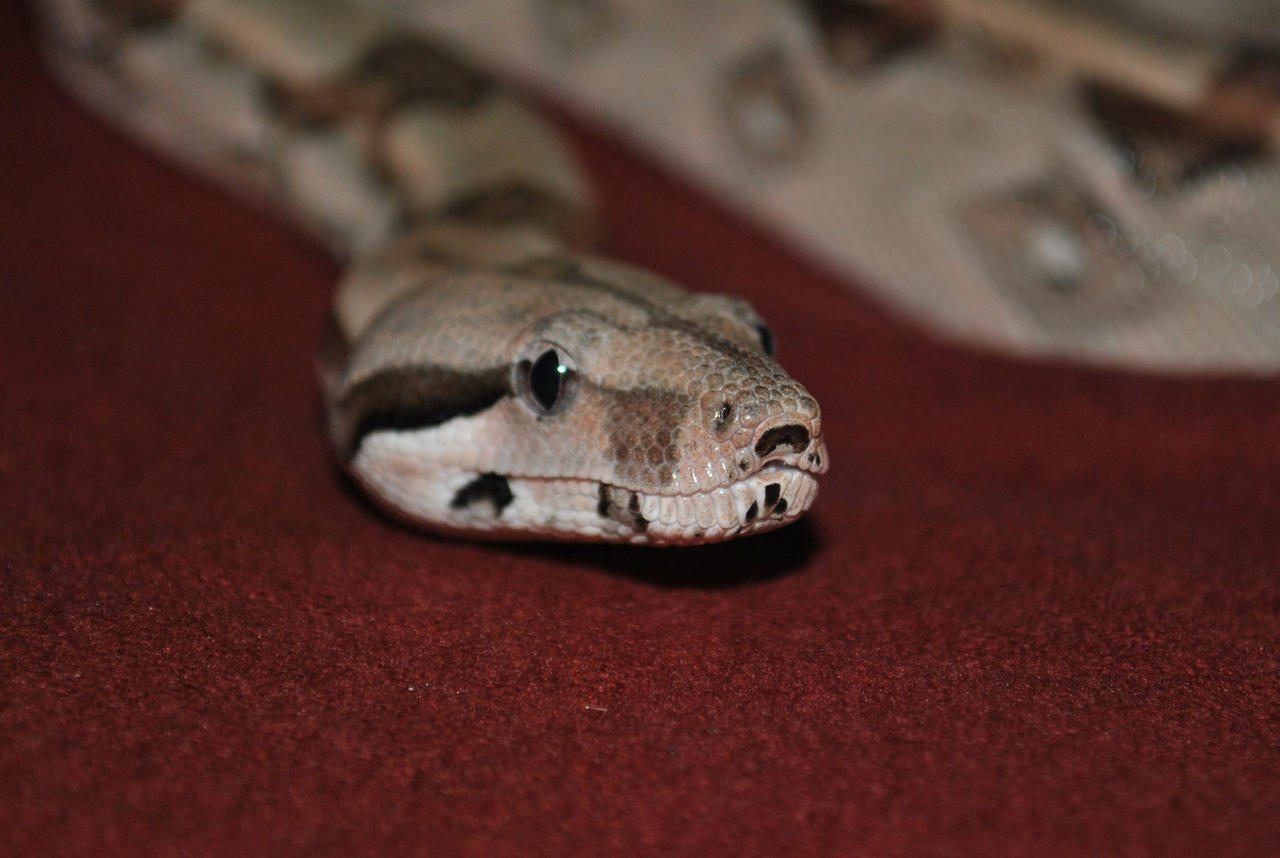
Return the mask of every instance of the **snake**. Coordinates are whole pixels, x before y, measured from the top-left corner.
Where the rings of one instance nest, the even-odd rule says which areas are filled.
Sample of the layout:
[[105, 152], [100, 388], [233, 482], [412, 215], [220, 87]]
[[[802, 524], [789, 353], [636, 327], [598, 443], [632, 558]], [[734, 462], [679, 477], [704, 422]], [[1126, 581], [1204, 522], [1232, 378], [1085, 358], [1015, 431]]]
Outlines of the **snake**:
[[741, 298], [688, 291], [661, 277], [598, 254], [590, 188], [555, 129], [516, 95], [432, 36], [404, 26], [373, 4], [344, 0], [42, 0], [38, 8], [45, 53], [55, 74], [90, 110], [186, 167], [286, 213], [345, 262], [317, 363], [328, 432], [339, 464], [378, 507], [399, 521], [436, 533], [480, 539], [584, 541], [689, 546], [761, 533], [795, 521], [811, 508], [828, 461], [819, 405], [774, 359], [773, 333], [752, 307]]

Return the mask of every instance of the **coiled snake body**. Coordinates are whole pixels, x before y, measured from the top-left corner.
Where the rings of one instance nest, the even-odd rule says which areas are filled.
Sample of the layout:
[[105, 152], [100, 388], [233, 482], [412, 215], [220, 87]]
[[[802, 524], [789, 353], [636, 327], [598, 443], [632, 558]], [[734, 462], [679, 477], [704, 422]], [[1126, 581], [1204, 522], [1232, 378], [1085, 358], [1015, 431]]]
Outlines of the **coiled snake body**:
[[722, 540], [792, 522], [810, 507], [827, 462], [818, 404], [771, 359], [771, 335], [755, 312], [738, 298], [685, 292], [658, 277], [582, 253], [591, 228], [585, 186], [551, 132], [509, 96], [432, 43], [347, 0], [46, 0], [42, 8], [52, 65], [75, 92], [112, 121], [195, 168], [280, 204], [352, 262], [336, 294], [321, 370], [332, 439], [343, 465], [377, 502], [399, 518], [432, 529], [475, 536], [682, 544]]

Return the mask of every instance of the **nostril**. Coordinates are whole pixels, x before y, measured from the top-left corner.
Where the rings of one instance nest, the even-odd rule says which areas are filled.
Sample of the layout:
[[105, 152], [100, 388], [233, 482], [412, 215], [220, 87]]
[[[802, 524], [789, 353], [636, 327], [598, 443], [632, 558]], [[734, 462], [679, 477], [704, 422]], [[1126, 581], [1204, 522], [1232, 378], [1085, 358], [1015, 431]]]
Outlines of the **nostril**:
[[769, 429], [760, 437], [755, 446], [757, 456], [763, 458], [779, 450], [783, 452], [800, 452], [807, 448], [810, 442], [810, 434], [806, 428], [798, 424], [789, 424]]

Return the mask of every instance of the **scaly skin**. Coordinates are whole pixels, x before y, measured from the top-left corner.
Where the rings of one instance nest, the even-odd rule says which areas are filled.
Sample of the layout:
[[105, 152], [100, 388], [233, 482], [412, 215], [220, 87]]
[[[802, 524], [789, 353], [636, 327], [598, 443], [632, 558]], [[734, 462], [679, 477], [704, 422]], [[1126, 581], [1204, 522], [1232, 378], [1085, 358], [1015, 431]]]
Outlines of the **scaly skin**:
[[334, 322], [321, 364], [331, 432], [339, 458], [361, 486], [390, 514], [424, 528], [482, 538], [594, 540], [662, 545], [719, 541], [792, 522], [810, 507], [827, 460], [817, 402], [769, 357], [770, 335], [753, 309], [735, 298], [687, 293], [657, 277], [581, 253], [591, 229], [585, 187], [554, 135], [531, 114], [445, 52], [339, 0], [49, 0], [45, 8], [53, 64], [75, 91], [117, 123], [206, 173], [250, 190], [285, 208], [354, 262], [336, 295]]

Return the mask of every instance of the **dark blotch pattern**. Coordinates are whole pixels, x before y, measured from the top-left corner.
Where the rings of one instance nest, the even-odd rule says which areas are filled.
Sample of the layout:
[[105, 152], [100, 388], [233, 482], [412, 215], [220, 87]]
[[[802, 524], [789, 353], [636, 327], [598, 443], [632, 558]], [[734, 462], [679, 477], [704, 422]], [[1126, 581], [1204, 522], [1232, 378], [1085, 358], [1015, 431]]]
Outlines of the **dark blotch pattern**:
[[379, 90], [378, 95], [387, 110], [409, 103], [423, 102], [462, 108], [472, 107], [494, 90], [493, 82], [486, 76], [475, 71], [446, 48], [435, 42], [415, 34], [395, 34], [375, 44], [358, 63], [355, 75], [358, 85]]
[[758, 514], [759, 510], [757, 501], [756, 503], [754, 500], [746, 512], [745, 517], [745, 521], [748, 522], [754, 521]]
[[450, 504], [451, 509], [461, 509], [470, 508], [482, 503], [491, 503], [495, 517], [501, 516], [502, 512], [514, 499], [508, 480], [497, 473], [485, 473], [477, 477], [458, 490]]
[[545, 189], [518, 180], [486, 187], [456, 199], [445, 207], [443, 215], [485, 225], [504, 226], [528, 224], [551, 229], [571, 247], [587, 247], [592, 237], [589, 215], [570, 202]]
[[[640, 512], [640, 499], [639, 494], [603, 484], [599, 485], [597, 512], [603, 518], [609, 518], [642, 532], [646, 531], [650, 523]], [[628, 496], [623, 506], [622, 496]]]
[[640, 504], [638, 494], [633, 492], [628, 503], [628, 511], [631, 516], [633, 526], [642, 531], [647, 530], [649, 522], [640, 512]]

